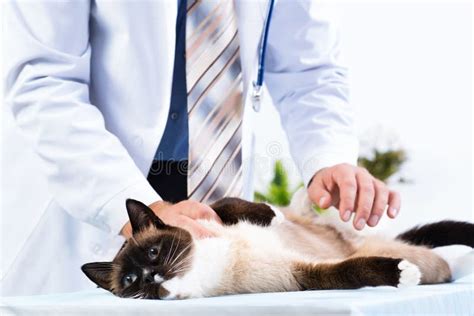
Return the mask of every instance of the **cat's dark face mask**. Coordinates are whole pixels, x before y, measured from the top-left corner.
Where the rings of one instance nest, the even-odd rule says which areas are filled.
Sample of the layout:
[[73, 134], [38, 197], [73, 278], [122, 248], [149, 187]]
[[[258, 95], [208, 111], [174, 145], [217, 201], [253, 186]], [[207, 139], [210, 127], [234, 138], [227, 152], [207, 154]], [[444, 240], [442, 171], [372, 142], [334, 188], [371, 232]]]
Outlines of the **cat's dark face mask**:
[[101, 262], [87, 263], [81, 267], [86, 276], [99, 286], [121, 297], [127, 297], [153, 299], [158, 299], [168, 294], [165, 289], [161, 287], [161, 283], [178, 275], [182, 275], [190, 268], [193, 248], [192, 237], [188, 232], [182, 229], [166, 225], [143, 203], [133, 200], [127, 200], [126, 206], [132, 227], [133, 235], [124, 245], [112, 262]]

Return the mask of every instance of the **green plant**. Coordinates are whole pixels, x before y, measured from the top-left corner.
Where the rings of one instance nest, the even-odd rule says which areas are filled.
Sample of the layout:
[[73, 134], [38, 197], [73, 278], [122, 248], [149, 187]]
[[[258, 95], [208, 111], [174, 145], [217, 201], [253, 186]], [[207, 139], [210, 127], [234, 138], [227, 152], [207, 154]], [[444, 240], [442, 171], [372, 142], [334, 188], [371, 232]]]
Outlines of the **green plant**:
[[[376, 149], [373, 149], [373, 158], [363, 157], [359, 157], [358, 162], [359, 166], [366, 168], [372, 175], [380, 180], [385, 182], [392, 176], [398, 172], [400, 168], [407, 160], [405, 151], [400, 149], [401, 150], [389, 150], [382, 152]], [[398, 182], [405, 182], [404, 178], [400, 178]]]
[[260, 192], [256, 191], [254, 195], [255, 201], [260, 202], [266, 202], [278, 206], [286, 206], [290, 204], [292, 195], [298, 188], [302, 186], [301, 184], [292, 190], [290, 188], [288, 174], [281, 160], [276, 160], [274, 167], [274, 174], [273, 178], [269, 184], [266, 192]]

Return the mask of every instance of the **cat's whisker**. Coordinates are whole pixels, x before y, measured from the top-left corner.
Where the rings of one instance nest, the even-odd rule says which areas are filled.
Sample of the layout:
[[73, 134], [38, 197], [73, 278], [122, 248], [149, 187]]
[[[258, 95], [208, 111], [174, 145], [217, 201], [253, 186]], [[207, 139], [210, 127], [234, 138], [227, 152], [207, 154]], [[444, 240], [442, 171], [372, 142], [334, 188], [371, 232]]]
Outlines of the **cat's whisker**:
[[189, 243], [175, 258], [170, 264], [172, 266], [175, 261], [176, 263], [176, 260], [180, 258], [182, 254], [191, 247], [192, 243]]
[[173, 258], [173, 261], [169, 264], [172, 265], [181, 257], [181, 256], [184, 252], [190, 248], [192, 244], [191, 243], [189, 244], [180, 251], [176, 257], [175, 258], [173, 253], [174, 260]]
[[180, 267], [184, 264], [180, 263], [174, 266], [169, 266], [169, 267], [166, 273], [167, 274], [175, 272], [177, 269], [182, 268]]
[[[181, 240], [181, 231], [179, 231], [178, 234], [179, 234], [178, 237], [178, 243], [177, 243], [172, 255], [171, 254], [170, 261], [173, 258], [176, 252], [179, 247], [179, 240]], [[169, 264], [172, 265], [172, 263]]]
[[188, 264], [188, 265], [178, 268], [180, 269], [174, 270], [174, 269], [170, 272], [173, 273], [178, 274], [189, 269], [191, 266], [191, 264]]
[[[169, 255], [166, 261], [165, 260], [165, 264], [169, 264], [170, 260], [172, 259], [175, 253], [179, 246], [179, 240], [181, 236], [179, 234], [178, 241], [175, 246], [173, 250], [173, 248], [174, 240], [175, 242], [176, 233], [173, 234], [173, 239], [172, 244], [170, 248]], [[173, 254], [170, 253], [174, 252], [173, 253]]]
[[169, 264], [168, 263], [171, 259], [171, 250], [173, 249], [175, 240], [176, 240], [176, 234], [173, 234], [173, 240], [171, 241], [171, 245], [169, 249], [168, 254], [166, 257], [165, 264]]
[[188, 269], [192, 266], [192, 256], [190, 256], [190, 257], [184, 260], [183, 260], [176, 265], [171, 267], [167, 272], [168, 273], [179, 273]]
[[163, 264], [166, 265], [168, 262], [170, 258], [171, 254], [171, 250], [172, 250], [174, 245], [175, 239], [176, 234], [173, 234], [173, 237], [170, 248], [169, 249], [166, 257]]
[[143, 293], [141, 289], [140, 289], [136, 291], [127, 296], [127, 297], [135, 299], [141, 298], [142, 295], [143, 297]]
[[169, 272], [174, 272], [178, 270], [181, 270], [187, 263], [187, 266], [189, 266], [189, 262], [180, 262], [180, 263], [176, 265], [171, 267], [169, 270]]

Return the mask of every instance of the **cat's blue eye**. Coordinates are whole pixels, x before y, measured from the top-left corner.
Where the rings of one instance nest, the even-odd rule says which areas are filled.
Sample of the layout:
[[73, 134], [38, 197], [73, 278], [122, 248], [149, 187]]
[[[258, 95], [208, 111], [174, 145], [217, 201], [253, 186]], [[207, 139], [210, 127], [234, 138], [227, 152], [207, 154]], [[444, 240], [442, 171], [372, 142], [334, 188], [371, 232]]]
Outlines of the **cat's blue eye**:
[[123, 278], [122, 283], [123, 281], [123, 286], [126, 287], [130, 286], [132, 283], [136, 281], [137, 277], [138, 276], [134, 273], [130, 273], [126, 275]]
[[149, 258], [152, 260], [156, 259], [158, 257], [159, 251], [157, 247], [151, 247], [150, 249], [149, 247], [148, 254]]

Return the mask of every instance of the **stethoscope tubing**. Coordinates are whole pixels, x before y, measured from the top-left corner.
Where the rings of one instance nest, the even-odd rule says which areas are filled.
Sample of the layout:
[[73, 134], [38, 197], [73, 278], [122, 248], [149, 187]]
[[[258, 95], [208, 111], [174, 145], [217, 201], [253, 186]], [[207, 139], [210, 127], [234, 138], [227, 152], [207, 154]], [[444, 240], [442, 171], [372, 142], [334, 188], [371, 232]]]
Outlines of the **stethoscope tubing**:
[[253, 93], [252, 95], [253, 107], [256, 112], [259, 112], [260, 108], [261, 100], [261, 91], [263, 84], [264, 80], [265, 64], [265, 58], [267, 46], [268, 37], [270, 26], [274, 5], [275, 0], [270, 0], [269, 2], [267, 14], [266, 18], [264, 22], [263, 30], [260, 42], [258, 61], [257, 77], [253, 84]]
[[263, 33], [262, 34], [259, 53], [258, 68], [258, 73], [257, 75], [256, 86], [262, 87], [264, 79], [265, 60], [265, 56], [267, 45], [269, 30], [273, 11], [274, 5], [274, 0], [270, 0], [268, 8], [267, 16], [264, 23]]

